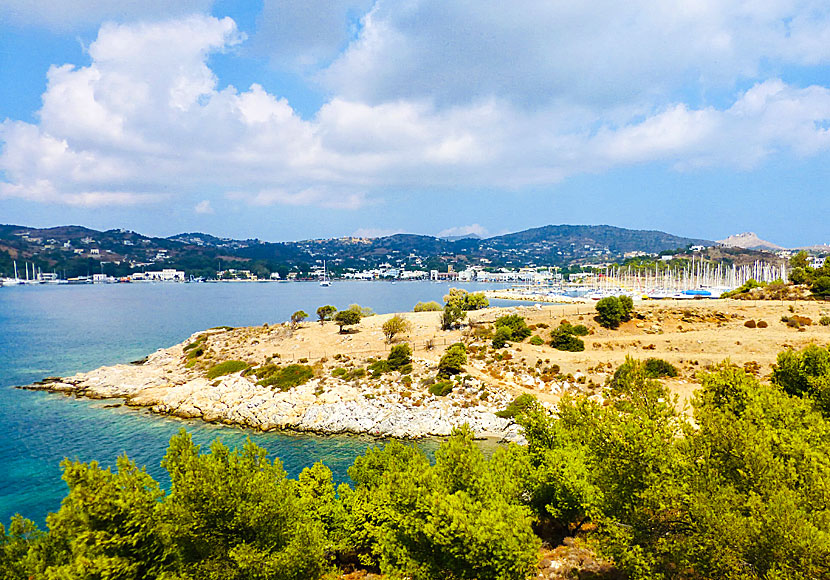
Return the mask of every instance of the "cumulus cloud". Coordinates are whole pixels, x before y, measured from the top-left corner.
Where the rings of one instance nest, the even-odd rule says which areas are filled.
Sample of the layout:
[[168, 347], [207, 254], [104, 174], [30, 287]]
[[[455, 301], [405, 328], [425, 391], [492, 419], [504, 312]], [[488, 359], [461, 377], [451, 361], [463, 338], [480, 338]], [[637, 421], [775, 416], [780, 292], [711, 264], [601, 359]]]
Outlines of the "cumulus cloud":
[[203, 200], [195, 205], [194, 209], [195, 213], [200, 214], [211, 214], [215, 213], [210, 200]]
[[783, 65], [826, 65], [830, 56], [830, 4], [816, 0], [746, 2], [742, 0], [669, 0], [657, 3], [650, 0], [575, 2], [540, 2], [482, 3], [469, 0], [379, 0], [363, 19], [359, 37], [319, 77], [333, 92], [347, 99], [375, 103], [428, 96], [440, 103], [469, 103], [491, 95], [534, 110], [552, 104], [570, 104], [610, 114], [629, 114], [633, 110], [650, 108], [655, 99], [673, 100], [684, 94], [734, 89], [738, 84], [774, 74]]
[[[249, 206], [315, 206], [351, 210], [373, 203], [387, 190], [429, 186], [517, 188], [557, 182], [572, 175], [634, 164], [658, 162], [684, 171], [707, 166], [753, 167], [775, 154], [812, 155], [827, 151], [830, 89], [819, 85], [800, 87], [771, 76], [730, 91], [730, 98], [716, 104], [686, 102], [671, 86], [678, 78], [667, 63], [676, 57], [682, 77], [694, 73], [706, 78], [757, 73], [761, 53], [794, 62], [825, 62], [825, 47], [807, 41], [805, 30], [822, 35], [825, 12], [818, 4], [810, 21], [787, 20], [788, 38], [769, 30], [784, 11], [776, 3], [755, 15], [705, 2], [666, 8], [610, 11], [618, 20], [596, 17], [599, 30], [609, 29], [622, 40], [627, 16], [635, 35], [617, 49], [589, 29], [583, 40], [566, 31], [566, 24], [586, 26], [590, 20], [583, 7], [529, 3], [528, 10], [474, 9], [465, 3], [418, 1], [390, 4], [380, 0], [363, 20], [359, 34], [326, 74], [334, 93], [311, 119], [302, 119], [286, 100], [256, 84], [246, 88], [222, 87], [209, 65], [210, 55], [237, 47], [246, 40], [231, 19], [197, 16], [133, 24], [105, 24], [88, 50], [91, 61], [87, 66], [60, 65], [50, 68], [38, 124], [7, 120], [0, 125], [0, 197], [18, 197], [41, 202], [89, 205], [151, 203], [183, 195], [195, 201], [206, 188]], [[620, 97], [608, 108], [590, 83], [580, 87], [577, 68], [587, 77], [608, 74], [606, 90]], [[519, 32], [534, 19], [564, 33]], [[465, 23], [454, 41], [439, 16]], [[427, 47], [416, 33], [427, 33], [439, 56], [422, 54]], [[759, 21], [754, 32], [740, 30], [741, 18]], [[748, 36], [763, 46], [748, 57]], [[653, 35], [667, 44], [668, 56], [658, 52]], [[659, 81], [649, 82], [646, 69], [654, 64]], [[676, 54], [684, 38], [692, 55]], [[681, 39], [656, 34], [661, 25]], [[643, 85], [630, 100], [627, 96], [637, 82]], [[420, 70], [422, 56], [435, 70]], [[637, 33], [647, 48], [633, 47]], [[469, 21], [459, 20], [462, 11], [474, 13]]]

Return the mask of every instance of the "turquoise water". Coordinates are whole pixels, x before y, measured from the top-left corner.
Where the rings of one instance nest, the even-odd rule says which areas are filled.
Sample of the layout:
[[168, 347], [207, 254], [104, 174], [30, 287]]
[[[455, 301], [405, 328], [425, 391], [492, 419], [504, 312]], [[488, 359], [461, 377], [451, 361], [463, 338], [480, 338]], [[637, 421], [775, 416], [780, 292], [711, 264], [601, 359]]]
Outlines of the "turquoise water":
[[[184, 426], [198, 443], [206, 444], [218, 437], [232, 447], [249, 437], [281, 460], [290, 476], [296, 476], [302, 468], [321, 460], [332, 469], [338, 482], [347, 480], [346, 469], [374, 440], [351, 436], [320, 436], [279, 433], [264, 433], [156, 416], [142, 410], [106, 407], [112, 402], [75, 399], [61, 395], [19, 390], [12, 387], [55, 375], [67, 375], [104, 365], [136, 360], [158, 348], [172, 346], [198, 330], [221, 325], [241, 326], [283, 322], [298, 308], [312, 313], [323, 303], [343, 308], [355, 302], [381, 313], [410, 310], [417, 301], [441, 300], [450, 284], [434, 283], [337, 282], [325, 289], [315, 283], [155, 284], [14, 287], [0, 288], [0, 458], [0, 522], [5, 522], [16, 512], [42, 524], [47, 513], [56, 510], [67, 490], [60, 478], [60, 461], [67, 457], [113, 466], [116, 456], [125, 453], [165, 485], [166, 475], [159, 465], [171, 436]], [[462, 287], [472, 291], [498, 286], [469, 284]], [[419, 443], [428, 450], [436, 448], [436, 442]]]

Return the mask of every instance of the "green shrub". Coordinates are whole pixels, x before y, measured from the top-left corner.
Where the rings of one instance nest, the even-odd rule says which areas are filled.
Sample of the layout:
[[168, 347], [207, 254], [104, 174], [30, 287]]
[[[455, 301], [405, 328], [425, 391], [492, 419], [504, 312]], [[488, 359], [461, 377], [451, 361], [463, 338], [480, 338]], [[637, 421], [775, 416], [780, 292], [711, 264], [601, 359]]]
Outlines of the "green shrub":
[[540, 337], [537, 335], [535, 335], [530, 338], [529, 343], [532, 345], [536, 346], [540, 346], [544, 344], [544, 340]]
[[622, 319], [622, 307], [616, 296], [602, 298], [598, 301], [595, 307], [598, 314], [598, 321], [601, 326], [608, 328], [614, 328], [618, 327]]
[[183, 352], [186, 352], [192, 349], [198, 348], [204, 344], [207, 339], [207, 335], [199, 335], [197, 339], [187, 345], [183, 348]]
[[346, 369], [345, 369], [341, 367], [336, 367], [338, 368], [333, 369], [331, 373], [333, 377], [337, 377], [337, 378], [345, 376], [347, 373]]
[[452, 381], [438, 381], [429, 386], [428, 390], [432, 395], [437, 396], [445, 396], [449, 394], [453, 389], [456, 384]]
[[495, 413], [498, 417], [511, 419], [516, 417], [535, 405], [537, 401], [536, 397], [527, 393], [525, 393], [518, 396], [510, 403], [506, 409]]
[[656, 358], [649, 358], [645, 361], [644, 366], [647, 376], [652, 378], [669, 377], [674, 377], [678, 376], [678, 370], [670, 363], [664, 360]]
[[442, 306], [436, 301], [424, 302], [418, 302], [415, 306], [413, 310], [414, 312], [437, 311], [442, 310]]
[[388, 356], [387, 357], [388, 366], [390, 371], [399, 371], [403, 372], [408, 367], [410, 373], [411, 371], [411, 357], [412, 353], [411, 348], [408, 344], [400, 344], [392, 347]]
[[580, 352], [585, 350], [584, 342], [575, 336], [573, 332], [574, 327], [567, 323], [564, 323], [550, 332], [551, 338], [550, 345], [555, 349], [563, 351]]
[[827, 315], [823, 315], [819, 320], [819, 324], [823, 326], [830, 326], [830, 316]]
[[494, 324], [497, 330], [501, 328], [506, 328], [510, 329], [512, 338], [508, 340], [519, 342], [531, 335], [531, 331], [528, 327], [523, 317], [514, 314], [512, 315], [507, 315], [497, 318]]
[[492, 340], [492, 347], [496, 349], [502, 348], [506, 346], [513, 338], [512, 330], [509, 327], [504, 326], [497, 328]]
[[250, 366], [246, 362], [237, 360], [228, 360], [230, 361], [225, 361], [214, 366], [207, 370], [206, 375], [207, 379], [214, 379], [221, 376], [238, 372], [246, 369]]
[[286, 391], [294, 387], [304, 384], [314, 376], [313, 369], [309, 366], [301, 364], [291, 364], [285, 367], [279, 367], [275, 365], [266, 365], [255, 370], [254, 373], [259, 379], [257, 384], [261, 386], [272, 387], [282, 391]]
[[438, 376], [443, 377], [447, 377], [458, 374], [463, 371], [463, 365], [467, 363], [466, 348], [463, 343], [454, 343], [448, 347], [439, 362], [438, 369]]

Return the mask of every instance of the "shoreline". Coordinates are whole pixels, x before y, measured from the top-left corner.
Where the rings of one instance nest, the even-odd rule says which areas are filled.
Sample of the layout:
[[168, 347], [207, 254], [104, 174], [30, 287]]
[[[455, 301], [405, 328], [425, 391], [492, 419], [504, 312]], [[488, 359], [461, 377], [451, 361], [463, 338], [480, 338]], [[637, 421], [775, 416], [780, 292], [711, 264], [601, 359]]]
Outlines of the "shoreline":
[[[341, 334], [334, 323], [307, 322], [295, 328], [288, 323], [237, 328], [219, 327], [193, 334], [187, 341], [155, 352], [135, 363], [107, 366], [68, 377], [56, 377], [17, 388], [48, 391], [93, 399], [123, 399], [126, 406], [147, 408], [152, 413], [266, 431], [287, 431], [325, 435], [354, 434], [380, 438], [416, 439], [447, 436], [453, 428], [467, 422], [478, 438], [522, 442], [518, 426], [511, 420], [495, 416], [521, 394], [530, 394], [552, 409], [564, 392], [581, 393], [602, 401], [602, 387], [626, 357], [663, 359], [676, 367], [680, 375], [665, 382], [684, 401], [699, 386], [698, 373], [728, 360], [761, 376], [767, 374], [781, 349], [800, 349], [812, 342], [826, 343], [830, 338], [827, 327], [816, 324], [828, 310], [824, 303], [720, 300], [638, 302], [634, 319], [613, 330], [600, 327], [585, 303], [496, 307], [470, 312], [464, 329], [439, 331], [440, 312], [401, 312], [412, 328], [403, 341], [412, 347], [412, 374], [389, 372], [374, 377], [370, 365], [388, 355], [390, 349], [381, 327], [393, 314], [366, 316], [352, 333]], [[252, 369], [305, 365], [310, 374], [307, 382], [281, 390], [258, 384], [257, 377], [239, 370], [208, 380], [208, 370], [230, 360]], [[468, 358], [460, 379], [446, 396], [431, 394], [439, 359], [450, 344], [464, 341], [468, 346]], [[493, 320], [505, 313], [521, 315], [543, 341], [535, 345], [525, 341], [494, 350], [490, 344]], [[544, 341], [552, 329], [563, 319], [588, 327], [584, 352], [557, 351]], [[815, 324], [792, 329], [782, 319], [794, 312], [812, 318]], [[756, 320], [766, 322], [763, 328], [745, 325]], [[199, 345], [199, 355], [192, 358], [194, 342]]]

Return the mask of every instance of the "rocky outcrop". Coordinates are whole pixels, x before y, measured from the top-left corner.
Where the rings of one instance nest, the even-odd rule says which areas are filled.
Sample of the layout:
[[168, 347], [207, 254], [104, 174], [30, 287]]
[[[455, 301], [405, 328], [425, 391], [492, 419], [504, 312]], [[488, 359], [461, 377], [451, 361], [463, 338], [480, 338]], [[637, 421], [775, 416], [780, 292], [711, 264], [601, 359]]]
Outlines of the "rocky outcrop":
[[257, 385], [254, 381], [237, 373], [211, 381], [183, 366], [181, 345], [153, 353], [142, 365], [120, 364], [60, 379], [53, 379], [25, 387], [99, 399], [122, 398], [128, 405], [145, 407], [156, 413], [243, 426], [264, 431], [284, 429], [329, 434], [347, 433], [366, 434], [379, 437], [412, 438], [448, 435], [454, 427], [467, 423], [477, 436], [514, 441], [523, 440], [514, 422], [496, 416], [494, 412], [507, 406], [512, 397], [506, 392], [488, 392], [487, 402], [479, 399], [474, 379], [445, 397], [432, 396], [426, 389], [404, 384], [399, 376], [386, 377], [382, 380], [346, 381], [329, 377], [320, 377], [284, 392]]

